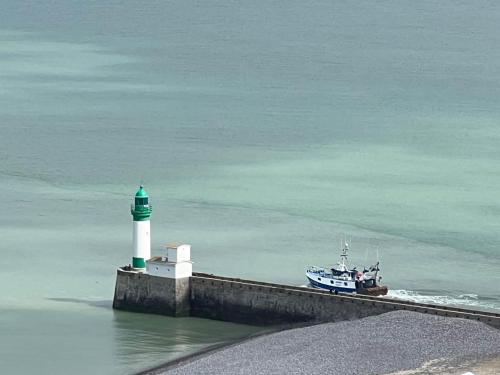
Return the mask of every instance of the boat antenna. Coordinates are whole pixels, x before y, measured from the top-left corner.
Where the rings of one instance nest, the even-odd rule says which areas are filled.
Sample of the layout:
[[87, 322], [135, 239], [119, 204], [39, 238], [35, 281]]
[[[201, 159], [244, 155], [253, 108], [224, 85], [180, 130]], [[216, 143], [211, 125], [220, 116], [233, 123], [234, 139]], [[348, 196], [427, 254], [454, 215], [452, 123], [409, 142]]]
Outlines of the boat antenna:
[[342, 250], [341, 257], [342, 261], [341, 265], [345, 270], [346, 266], [346, 261], [348, 256], [349, 244], [346, 236], [344, 233], [344, 239], [343, 244], [341, 243]]
[[375, 266], [375, 279], [377, 283], [378, 271], [379, 273], [379, 248], [377, 245], [377, 262]]

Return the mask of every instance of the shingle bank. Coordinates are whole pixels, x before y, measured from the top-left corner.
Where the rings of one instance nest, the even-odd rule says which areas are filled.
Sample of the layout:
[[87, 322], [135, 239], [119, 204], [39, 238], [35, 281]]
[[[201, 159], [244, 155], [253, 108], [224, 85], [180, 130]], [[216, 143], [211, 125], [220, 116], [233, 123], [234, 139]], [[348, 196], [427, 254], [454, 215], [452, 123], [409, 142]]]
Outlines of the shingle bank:
[[240, 375], [255, 374], [369, 374], [385, 374], [414, 369], [418, 369], [404, 374], [462, 374], [473, 369], [475, 374], [498, 374], [500, 369], [494, 368], [481, 372], [476, 372], [477, 362], [485, 358], [500, 355], [500, 331], [479, 322], [406, 311], [395, 311], [354, 321], [321, 324], [309, 327], [288, 330], [256, 338], [203, 355], [191, 358], [154, 370], [145, 372], [145, 374], [179, 375], [188, 374], [236, 374]]

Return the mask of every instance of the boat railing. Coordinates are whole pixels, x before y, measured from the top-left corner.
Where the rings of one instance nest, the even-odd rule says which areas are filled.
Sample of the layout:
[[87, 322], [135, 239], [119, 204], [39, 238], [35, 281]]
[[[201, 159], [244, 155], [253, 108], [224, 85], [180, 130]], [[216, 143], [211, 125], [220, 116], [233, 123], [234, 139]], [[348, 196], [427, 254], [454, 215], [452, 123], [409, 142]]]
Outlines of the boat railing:
[[313, 266], [311, 266], [306, 269], [306, 272], [315, 274], [322, 277], [328, 277], [328, 278], [332, 276], [332, 274], [330, 273], [324, 268]]
[[334, 274], [328, 272], [323, 268], [312, 266], [311, 266], [306, 269], [306, 272], [313, 273], [320, 275], [322, 277], [339, 281], [354, 281], [353, 278], [347, 276], [333, 275]]

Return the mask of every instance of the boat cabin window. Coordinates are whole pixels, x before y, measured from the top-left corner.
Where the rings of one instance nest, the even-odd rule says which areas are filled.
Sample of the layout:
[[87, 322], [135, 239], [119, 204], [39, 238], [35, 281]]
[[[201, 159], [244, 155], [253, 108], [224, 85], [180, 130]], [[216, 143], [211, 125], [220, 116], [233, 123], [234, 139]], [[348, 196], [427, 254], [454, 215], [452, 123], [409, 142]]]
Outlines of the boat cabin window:
[[318, 277], [318, 281], [321, 281], [321, 278]]
[[347, 286], [348, 285], [347, 282], [344, 282], [344, 286]]
[[332, 284], [335, 282], [333, 280], [329, 280], [331, 281], [331, 285]]

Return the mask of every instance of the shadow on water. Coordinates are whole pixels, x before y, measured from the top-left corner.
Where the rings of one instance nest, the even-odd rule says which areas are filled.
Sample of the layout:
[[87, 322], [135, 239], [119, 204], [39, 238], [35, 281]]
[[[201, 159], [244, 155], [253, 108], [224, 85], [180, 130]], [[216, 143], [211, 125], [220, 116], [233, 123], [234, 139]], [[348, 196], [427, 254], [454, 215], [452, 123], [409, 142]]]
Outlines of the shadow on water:
[[[113, 317], [115, 340], [115, 354], [119, 362], [129, 368], [139, 371], [154, 367], [181, 357], [192, 354], [208, 347], [234, 342], [251, 336], [265, 329], [259, 327], [195, 318], [177, 318], [155, 315], [118, 311], [114, 310]], [[138, 362], [141, 366], [137, 367]]]
[[254, 335], [266, 330], [265, 328], [189, 317], [183, 318], [176, 318], [165, 316], [122, 311], [112, 309], [112, 300], [96, 300], [80, 298], [61, 298], [53, 297], [45, 299], [56, 302], [75, 304], [91, 307], [95, 307], [105, 315], [99, 314], [104, 320], [111, 320], [112, 325], [106, 336], [109, 341], [108, 345], [116, 373], [136, 373], [197, 352], [204, 349], [234, 342]]
[[112, 301], [110, 300], [92, 300], [88, 299], [68, 298], [45, 298], [48, 300], [58, 302], [72, 303], [83, 304], [87, 305], [91, 307], [98, 307], [102, 308], [111, 309], [112, 307]]

